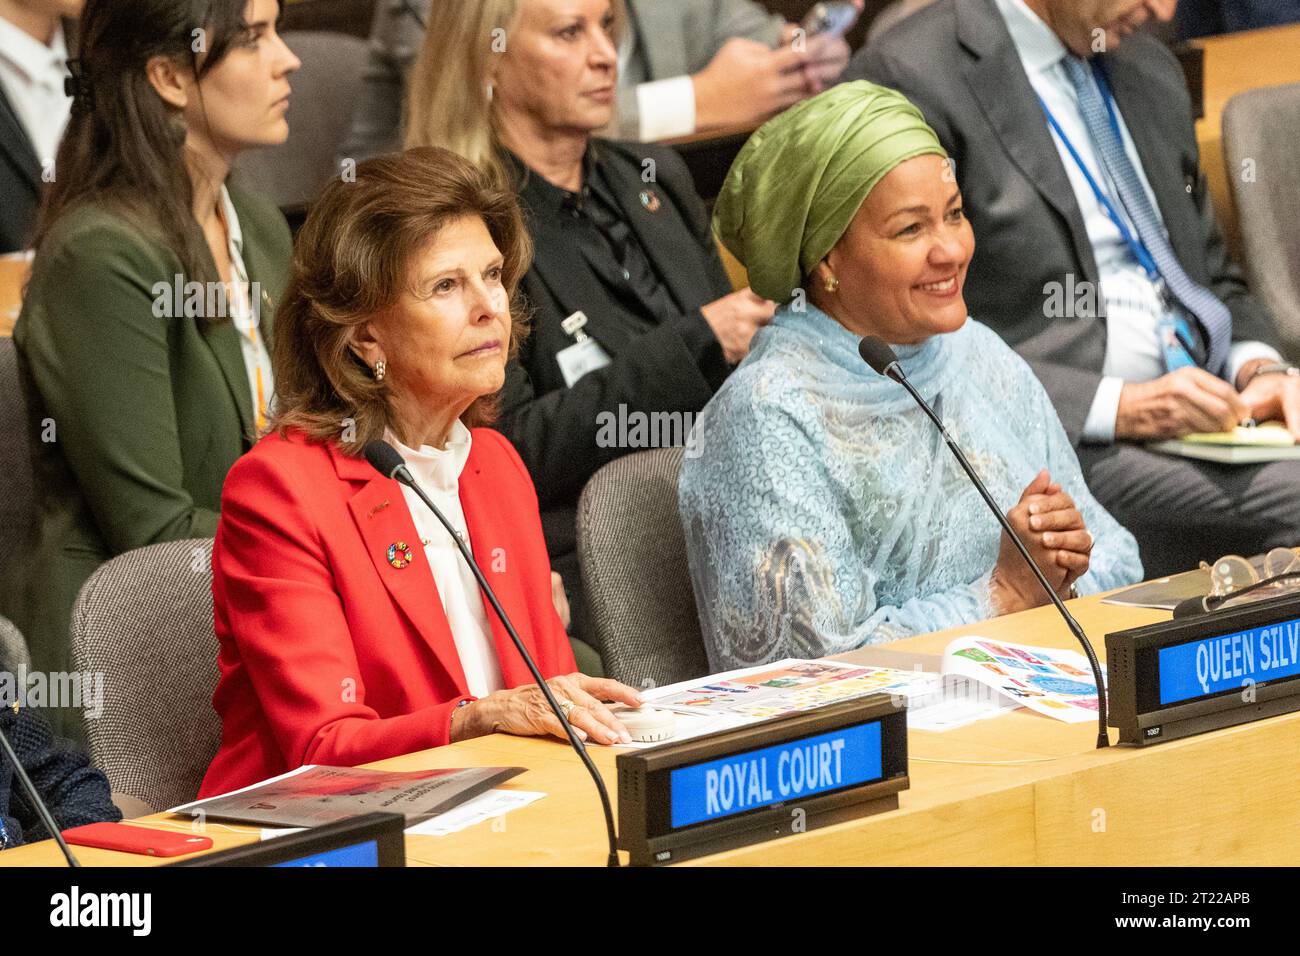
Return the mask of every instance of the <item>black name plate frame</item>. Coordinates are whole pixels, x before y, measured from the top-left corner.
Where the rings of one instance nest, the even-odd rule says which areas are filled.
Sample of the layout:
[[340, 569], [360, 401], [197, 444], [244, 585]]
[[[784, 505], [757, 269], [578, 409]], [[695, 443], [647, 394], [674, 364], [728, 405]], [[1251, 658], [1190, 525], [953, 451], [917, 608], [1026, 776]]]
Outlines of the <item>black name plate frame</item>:
[[[876, 694], [806, 712], [767, 720], [739, 728], [643, 750], [620, 753], [616, 759], [618, 774], [619, 847], [629, 852], [632, 865], [665, 865], [898, 808], [898, 793], [909, 787], [906, 706], [900, 699], [887, 694]], [[840, 733], [853, 733], [872, 724], [879, 724], [880, 776], [810, 794], [795, 795], [727, 813], [723, 818], [676, 825], [672, 824], [673, 772], [732, 758], [744, 762], [746, 756]], [[772, 786], [765, 774], [764, 785]]]
[[[1291, 595], [1222, 611], [1106, 634], [1108, 681], [1109, 725], [1119, 729], [1121, 744], [1147, 746], [1300, 710], [1300, 673], [1259, 680], [1248, 676], [1228, 688], [1228, 676], [1214, 678], [1224, 686], [1199, 695], [1161, 702], [1160, 653], [1216, 640], [1230, 643], [1233, 636], [1263, 628], [1286, 627], [1300, 620], [1300, 596]], [[1242, 655], [1238, 652], [1233, 679], [1238, 677]]]

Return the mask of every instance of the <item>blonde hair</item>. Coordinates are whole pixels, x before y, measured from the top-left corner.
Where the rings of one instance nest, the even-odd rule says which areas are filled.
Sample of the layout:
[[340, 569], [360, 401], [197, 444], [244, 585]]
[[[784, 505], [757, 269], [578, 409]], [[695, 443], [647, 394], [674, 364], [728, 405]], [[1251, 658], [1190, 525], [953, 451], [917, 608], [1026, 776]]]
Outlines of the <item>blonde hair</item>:
[[439, 146], [453, 151], [479, 166], [489, 165], [495, 160], [496, 142], [487, 87], [492, 59], [508, 40], [507, 31], [516, 19], [523, 0], [437, 0], [431, 6], [422, 48], [411, 70], [404, 113], [404, 147]]
[[[526, 0], [435, 0], [431, 7], [422, 47], [409, 75], [403, 120], [404, 148], [436, 146], [452, 150], [480, 167], [495, 167], [498, 161], [498, 144], [488, 84], [493, 57], [503, 54], [509, 41], [508, 34]], [[616, 41], [627, 22], [623, 0], [610, 0]]]

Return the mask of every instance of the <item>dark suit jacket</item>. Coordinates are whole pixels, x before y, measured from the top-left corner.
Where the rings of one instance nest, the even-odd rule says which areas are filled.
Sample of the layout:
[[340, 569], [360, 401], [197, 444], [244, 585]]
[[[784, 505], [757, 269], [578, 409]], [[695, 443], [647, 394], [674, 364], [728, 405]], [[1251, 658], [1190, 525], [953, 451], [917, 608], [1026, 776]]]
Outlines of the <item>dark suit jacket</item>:
[[[573, 221], [563, 216], [542, 220], [525, 208], [537, 252], [522, 287], [533, 313], [533, 330], [518, 359], [508, 366], [499, 426], [515, 445], [536, 482], [548, 544], [557, 568], [573, 590], [574, 507], [584, 484], [601, 465], [637, 449], [597, 447], [598, 413], [606, 411], [684, 412], [699, 412], [729, 372], [722, 350], [698, 308], [732, 292], [709, 227], [708, 217], [684, 163], [674, 151], [659, 146], [596, 141], [597, 157], [634, 232], [664, 282], [684, 312], [638, 335], [610, 317], [613, 308], [607, 292], [573, 241]], [[561, 329], [561, 322], [577, 310], [588, 315], [586, 331], [612, 357], [612, 363], [566, 388], [556, 355], [575, 341]], [[642, 182], [643, 159], [656, 161], [656, 181]], [[661, 202], [653, 213], [640, 200], [642, 190], [652, 191]]]
[[[1099, 275], [1080, 209], [1041, 109], [1006, 26], [992, 0], [941, 0], [909, 17], [855, 56], [844, 79], [868, 79], [900, 90], [921, 109], [954, 159], [966, 210], [975, 231], [976, 249], [964, 293], [972, 316], [996, 329], [1031, 365], [1049, 393], [1072, 441], [1077, 443], [1100, 380], [1106, 345], [1106, 325], [1102, 317], [1047, 318], [1045, 305], [1049, 283], [1097, 283]], [[1102, 58], [1118, 106], [1133, 137], [1180, 263], [1192, 279], [1212, 289], [1228, 306], [1234, 318], [1233, 340], [1275, 341], [1271, 321], [1226, 253], [1200, 166], [1189, 97], [1179, 64], [1163, 45], [1145, 35], [1133, 35]]]
[[[153, 543], [215, 534], [222, 485], [229, 467], [252, 445], [254, 427], [252, 403], [239, 335], [231, 323], [158, 315], [155, 283], [172, 284], [184, 271], [178, 256], [158, 238], [112, 210], [86, 204], [63, 217], [39, 249], [14, 336], [29, 414], [37, 486], [40, 490], [39, 537], [18, 581], [9, 582], [3, 607], [28, 640], [35, 670], [68, 670], [70, 613], [81, 585], [101, 563], [122, 552]], [[262, 284], [261, 332], [271, 342], [273, 313], [287, 279], [292, 246], [287, 225], [275, 206], [230, 188], [244, 236], [243, 255], [251, 280]], [[76, 727], [61, 723], [61, 733], [76, 733]]]
[[43, 187], [41, 166], [30, 138], [8, 98], [0, 84], [0, 255], [29, 248]]
[[[0, 255], [30, 248], [37, 214], [45, 187], [42, 178], [42, 169], [29, 135], [4, 90], [0, 85]], [[76, 22], [64, 20], [65, 40], [70, 56], [74, 56], [77, 42]]]

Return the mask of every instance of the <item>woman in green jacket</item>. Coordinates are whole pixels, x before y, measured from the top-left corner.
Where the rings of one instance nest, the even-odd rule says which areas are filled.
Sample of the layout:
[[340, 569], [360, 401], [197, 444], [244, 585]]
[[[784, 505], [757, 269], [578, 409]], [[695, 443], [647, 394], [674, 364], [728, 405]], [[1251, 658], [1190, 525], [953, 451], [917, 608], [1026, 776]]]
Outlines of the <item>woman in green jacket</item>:
[[[215, 533], [223, 477], [264, 425], [272, 393], [269, 352], [273, 308], [289, 270], [292, 244], [286, 222], [274, 207], [226, 185], [234, 157], [245, 149], [282, 143], [287, 135], [288, 77], [300, 64], [276, 33], [278, 0], [89, 0], [82, 15], [80, 59], [70, 63], [73, 116], [57, 157], [55, 181], [38, 224], [34, 267], [14, 336], [28, 404], [41, 513], [37, 540], [19, 580], [7, 582], [4, 610], [29, 638], [34, 670], [50, 673], [70, 670], [69, 619], [80, 586], [102, 562], [134, 547]], [[66, 700], [51, 715], [67, 734], [80, 731]]]

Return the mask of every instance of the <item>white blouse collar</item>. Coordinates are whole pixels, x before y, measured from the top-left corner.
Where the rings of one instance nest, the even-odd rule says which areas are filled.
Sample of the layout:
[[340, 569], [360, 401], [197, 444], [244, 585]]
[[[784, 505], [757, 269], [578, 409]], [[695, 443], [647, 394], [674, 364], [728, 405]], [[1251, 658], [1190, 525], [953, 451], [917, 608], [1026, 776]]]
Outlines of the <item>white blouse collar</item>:
[[418, 450], [412, 449], [400, 442], [390, 429], [385, 431], [385, 438], [399, 453], [419, 483], [428, 489], [450, 494], [458, 492], [458, 482], [470, 452], [472, 435], [469, 429], [458, 419], [454, 424], [445, 448], [440, 449], [428, 444], [422, 445]]

